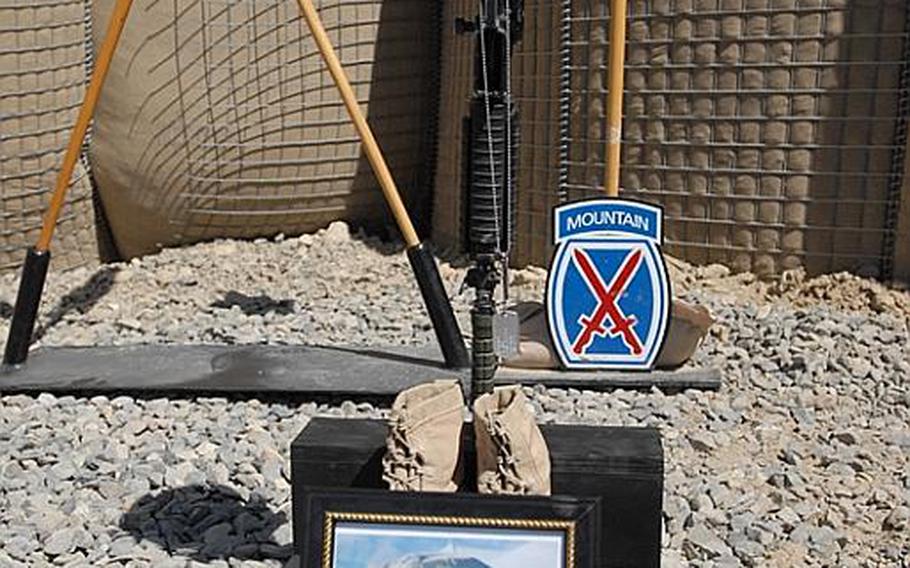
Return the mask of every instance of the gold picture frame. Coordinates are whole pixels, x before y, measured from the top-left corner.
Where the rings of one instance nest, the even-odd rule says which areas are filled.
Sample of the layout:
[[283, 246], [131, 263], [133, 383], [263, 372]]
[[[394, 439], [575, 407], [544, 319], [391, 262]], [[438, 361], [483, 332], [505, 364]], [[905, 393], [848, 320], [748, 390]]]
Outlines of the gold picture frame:
[[601, 529], [601, 500], [595, 496], [545, 496], [485, 495], [469, 492], [440, 493], [391, 491], [378, 489], [338, 489], [306, 487], [295, 495], [295, 550], [302, 568], [363, 568], [367, 566], [401, 567], [405, 566], [438, 565], [442, 561], [466, 568], [594, 568], [599, 565]]
[[390, 525], [445, 526], [488, 529], [492, 528], [522, 530], [561, 531], [564, 535], [564, 568], [577, 568], [576, 555], [576, 521], [556, 519], [531, 519], [490, 517], [426, 515], [337, 511], [325, 511], [323, 527], [322, 568], [333, 568], [334, 564], [335, 529], [338, 522], [347, 522]]

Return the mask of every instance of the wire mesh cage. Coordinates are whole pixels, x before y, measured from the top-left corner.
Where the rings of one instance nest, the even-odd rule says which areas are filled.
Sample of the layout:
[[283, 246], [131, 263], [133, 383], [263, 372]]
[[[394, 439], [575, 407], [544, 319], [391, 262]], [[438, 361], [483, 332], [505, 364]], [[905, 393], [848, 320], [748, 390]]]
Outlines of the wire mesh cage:
[[[900, 197], [906, 138], [907, 90], [907, 1], [778, 0], [636, 0], [629, 5], [625, 79], [621, 196], [660, 204], [666, 209], [666, 251], [695, 263], [719, 262], [767, 276], [800, 266], [814, 273], [849, 269], [869, 276], [890, 277], [897, 206]], [[608, 0], [527, 1], [527, 26], [513, 66], [515, 94], [520, 106], [522, 134], [518, 182], [518, 264], [547, 264], [551, 248], [551, 208], [561, 201], [600, 196], [605, 174], [605, 113], [610, 13]], [[447, 95], [462, 97], [470, 69], [446, 59], [471, 57], [460, 39], [443, 37], [443, 105]], [[442, 203], [461, 188], [437, 178]], [[436, 231], [444, 240], [458, 234], [444, 226]], [[469, 13], [470, 2], [458, 8]]]
[[[765, 276], [802, 265], [814, 273], [846, 269], [881, 277], [891, 255], [885, 246], [892, 231], [887, 214], [895, 197], [891, 190], [895, 154], [904, 152], [900, 134], [905, 118], [899, 105], [905, 43], [905, 2], [781, 2], [730, 0], [693, 2], [665, 0], [630, 4], [622, 179], [625, 196], [661, 203], [667, 211], [667, 251], [695, 262], [724, 262]], [[603, 82], [590, 79], [606, 72], [602, 55], [609, 17], [602, 2], [579, 2], [571, 13], [571, 99], [568, 195], [570, 199], [596, 194], [603, 162], [603, 137], [597, 126]]]
[[[3, 208], [0, 223], [0, 271], [17, 270], [28, 247], [34, 244], [41, 226], [42, 215], [84, 91], [91, 52], [85, 44], [89, 27], [88, 4], [82, 0], [37, 0], [29, 2], [5, 0], [0, 3], [0, 202]], [[67, 268], [96, 262], [99, 258], [92, 190], [87, 165], [83, 160], [77, 167], [57, 233], [60, 251], [55, 257], [55, 268]]]

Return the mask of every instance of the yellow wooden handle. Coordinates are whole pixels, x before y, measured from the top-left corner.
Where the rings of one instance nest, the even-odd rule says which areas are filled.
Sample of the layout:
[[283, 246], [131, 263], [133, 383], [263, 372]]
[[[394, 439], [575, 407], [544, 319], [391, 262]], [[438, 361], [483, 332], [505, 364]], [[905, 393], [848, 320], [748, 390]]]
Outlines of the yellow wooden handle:
[[76, 163], [80, 156], [83, 142], [99, 98], [108, 71], [133, 0], [117, 0], [92, 75], [75, 124], [71, 132], [68, 145], [49, 206], [44, 216], [42, 228], [36, 247], [37, 251], [42, 252], [48, 250], [60, 214]]
[[605, 178], [605, 191], [609, 197], [617, 197], [619, 193], [620, 163], [624, 70], [627, 4], [626, 0], [613, 0], [611, 4], [611, 21], [609, 59], [609, 76], [607, 118], [607, 154]]
[[311, 0], [298, 0], [301, 12], [316, 42], [318, 48], [335, 82], [352, 122], [360, 137], [363, 148], [378, 180], [386, 200], [408, 247], [417, 246], [420, 241], [412, 224], [381, 151], [365, 118], [362, 113], [350, 84]]

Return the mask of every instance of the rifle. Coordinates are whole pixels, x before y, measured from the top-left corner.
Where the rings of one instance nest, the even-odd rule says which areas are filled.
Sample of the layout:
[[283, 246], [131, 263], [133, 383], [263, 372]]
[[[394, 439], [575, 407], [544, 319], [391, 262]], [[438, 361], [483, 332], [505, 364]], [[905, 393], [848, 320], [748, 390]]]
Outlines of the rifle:
[[472, 396], [492, 391], [497, 359], [494, 347], [494, 319], [498, 314], [495, 298], [495, 287], [503, 281], [503, 299], [508, 300], [508, 269], [510, 249], [514, 241], [516, 200], [515, 183], [519, 132], [517, 107], [511, 96], [510, 61], [513, 47], [520, 39], [523, 26], [523, 0], [478, 0], [479, 12], [473, 20], [456, 19], [456, 32], [476, 34], [474, 61], [474, 83], [469, 116], [464, 120], [465, 202], [466, 206], [465, 241], [473, 263], [466, 276], [465, 284], [475, 289], [475, 299], [471, 311], [472, 335]]

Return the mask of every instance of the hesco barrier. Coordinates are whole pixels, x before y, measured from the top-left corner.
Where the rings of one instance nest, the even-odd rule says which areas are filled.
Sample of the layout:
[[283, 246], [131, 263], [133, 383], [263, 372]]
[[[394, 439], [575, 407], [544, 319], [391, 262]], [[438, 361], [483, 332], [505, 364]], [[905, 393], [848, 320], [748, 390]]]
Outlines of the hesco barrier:
[[[91, 152], [93, 171], [118, 249], [127, 257], [164, 247], [218, 237], [251, 237], [308, 232], [338, 218], [368, 224], [384, 224], [387, 209], [335, 87], [301, 18], [295, 0], [197, 0], [184, 2], [137, 2], [127, 23], [96, 114]], [[432, 198], [426, 152], [433, 147], [437, 86], [433, 70], [438, 61], [438, 6], [421, 0], [323, 0], [316, 5], [359, 99], [363, 105], [406, 201], [419, 219]], [[95, 45], [99, 43], [114, 0], [94, 1]]]
[[[87, 50], [87, 7], [83, 0], [0, 0], [0, 201], [3, 207], [0, 222], [0, 271], [18, 270], [28, 247], [34, 245], [40, 231], [42, 215], [55, 181], [57, 170], [68, 141], [69, 129], [75, 120], [86, 82]], [[97, 262], [99, 257], [91, 185], [84, 162], [77, 165], [59, 226], [55, 233], [53, 267], [59, 269]]]
[[[666, 251], [696, 263], [719, 262], [767, 276], [801, 266], [815, 272], [846, 270], [887, 278], [891, 276], [904, 161], [907, 105], [906, 31], [908, 2], [901, 0], [638, 0], [629, 4], [621, 186], [623, 196], [661, 204], [667, 213]], [[516, 263], [547, 264], [551, 248], [550, 209], [561, 200], [598, 196], [604, 177], [604, 135], [609, 13], [607, 0], [567, 0], [563, 2], [527, 1], [526, 32], [514, 62], [514, 86], [522, 118]], [[455, 37], [449, 25], [452, 15], [471, 15], [476, 7], [462, 1], [451, 3], [443, 24], [442, 135], [456, 140], [470, 83], [470, 37]], [[455, 144], [449, 151], [440, 148], [436, 203], [458, 210], [461, 190]], [[436, 207], [436, 238], [452, 244], [460, 237], [462, 219]]]

